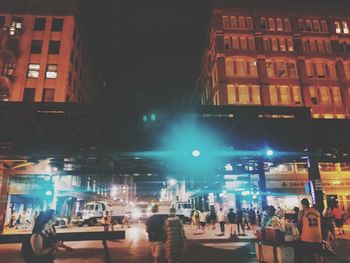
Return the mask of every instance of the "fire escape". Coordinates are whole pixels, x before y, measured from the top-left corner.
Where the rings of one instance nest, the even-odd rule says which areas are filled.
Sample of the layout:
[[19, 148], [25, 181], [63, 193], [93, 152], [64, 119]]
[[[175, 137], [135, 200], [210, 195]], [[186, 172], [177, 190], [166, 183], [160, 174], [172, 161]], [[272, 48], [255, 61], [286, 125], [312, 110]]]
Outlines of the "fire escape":
[[17, 60], [20, 55], [20, 38], [22, 34], [23, 27], [23, 22], [21, 17], [13, 17], [11, 25], [5, 25], [0, 32], [0, 101], [9, 101], [15, 79], [15, 68]]

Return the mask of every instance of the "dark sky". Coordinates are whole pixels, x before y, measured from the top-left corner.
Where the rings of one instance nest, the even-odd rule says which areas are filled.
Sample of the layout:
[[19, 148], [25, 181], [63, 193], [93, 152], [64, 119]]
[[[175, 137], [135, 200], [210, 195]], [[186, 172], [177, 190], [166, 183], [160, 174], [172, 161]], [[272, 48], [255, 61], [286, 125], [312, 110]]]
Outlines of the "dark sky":
[[97, 0], [95, 1], [81, 1], [81, 9], [85, 16], [92, 40], [92, 44], [98, 56], [98, 61], [109, 89], [108, 100], [124, 106], [132, 106], [147, 107], [183, 104], [189, 96], [195, 85], [208, 19], [208, 0], [155, 0], [139, 1], [127, 0], [123, 1], [109, 0]]

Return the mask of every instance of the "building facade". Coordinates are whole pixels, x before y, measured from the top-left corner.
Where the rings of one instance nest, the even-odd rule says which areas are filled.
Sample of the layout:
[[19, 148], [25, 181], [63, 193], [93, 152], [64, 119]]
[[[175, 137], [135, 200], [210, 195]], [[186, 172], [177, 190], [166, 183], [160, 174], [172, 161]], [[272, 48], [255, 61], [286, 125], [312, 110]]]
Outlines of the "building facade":
[[102, 86], [102, 82], [97, 73], [82, 22], [80, 18], [75, 0], [54, 1], [42, 0], [33, 0], [29, 1], [20, 0], [16, 1], [1, 1], [0, 6], [0, 51], [0, 101], [54, 102], [95, 102], [99, 100]]
[[337, 6], [333, 3], [328, 5], [322, 4], [313, 5], [303, 4], [298, 1], [287, 4], [282, 1], [272, 1], [264, 2], [264, 7], [256, 1], [245, 1], [241, 3], [230, 1], [213, 1], [213, 6], [206, 43], [206, 47], [201, 64], [201, 71], [195, 97], [201, 105], [245, 105], [307, 107], [311, 108], [313, 118], [350, 118], [350, 41], [348, 7]]
[[[349, 7], [328, 3], [311, 4], [300, 1], [264, 1], [263, 7], [260, 1], [245, 1], [240, 3], [236, 1], [214, 0], [211, 13], [203, 57], [201, 63], [200, 74], [193, 98], [196, 103], [202, 105], [232, 105], [244, 107], [259, 106], [263, 107], [268, 106], [305, 107], [310, 109], [311, 117], [315, 119], [350, 119], [350, 56]], [[301, 198], [309, 195], [305, 187], [309, 181], [307, 163], [282, 163], [269, 165], [265, 163], [267, 198], [269, 204], [289, 209], [299, 205]], [[192, 195], [191, 200], [194, 204], [207, 209], [210, 205], [236, 207], [238, 197], [241, 206], [248, 207], [255, 204], [259, 197], [258, 175], [248, 171], [238, 174], [234, 171], [223, 176], [220, 186], [214, 187], [209, 191], [198, 192]], [[340, 162], [326, 163], [319, 162], [325, 205], [334, 206], [337, 202], [343, 210], [350, 212], [350, 191], [349, 164]]]

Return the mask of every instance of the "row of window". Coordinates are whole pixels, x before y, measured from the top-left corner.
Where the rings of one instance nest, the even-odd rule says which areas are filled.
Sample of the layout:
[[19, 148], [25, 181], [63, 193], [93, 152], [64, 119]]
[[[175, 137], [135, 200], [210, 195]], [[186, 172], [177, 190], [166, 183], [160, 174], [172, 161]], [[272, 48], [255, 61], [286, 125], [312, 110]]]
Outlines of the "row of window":
[[[265, 51], [288, 52], [294, 52], [293, 38], [272, 38], [274, 37], [268, 38], [264, 37], [263, 42], [263, 46]], [[240, 37], [234, 36], [230, 37], [225, 35], [224, 40], [224, 48], [227, 50], [233, 49], [234, 50], [255, 50], [255, 41], [253, 37]], [[304, 52], [309, 52], [332, 53], [332, 47], [329, 40], [304, 39], [302, 42]], [[350, 52], [350, 46], [349, 49]]]
[[[31, 64], [28, 64], [27, 77], [30, 78], [39, 78], [40, 66], [40, 64], [33, 63], [29, 63]], [[58, 65], [56, 64], [47, 64], [46, 69], [45, 78], [50, 79], [56, 79], [58, 74]]]
[[[226, 76], [249, 76], [254, 77], [258, 76], [257, 64], [256, 60], [252, 59], [246, 59], [240, 58], [234, 59], [228, 58], [225, 60], [226, 70]], [[271, 60], [269, 59], [265, 61], [265, 63], [268, 77], [287, 78], [295, 78], [298, 76], [296, 64], [294, 61], [280, 60]], [[323, 61], [305, 61], [307, 77], [312, 78], [320, 78], [331, 79], [336, 78], [336, 73], [335, 66], [333, 62]], [[346, 72], [350, 71], [350, 66], [346, 63]]]
[[[44, 40], [32, 40], [30, 51], [31, 54], [40, 54], [42, 53], [43, 41]], [[61, 41], [51, 40], [49, 42], [48, 54], [59, 54], [60, 52]]]
[[[250, 16], [222, 16], [222, 25], [224, 29], [254, 30], [253, 22], [253, 18]], [[291, 31], [291, 23], [289, 18], [261, 17], [260, 20], [260, 27], [262, 30], [277, 31]], [[326, 20], [312, 19], [298, 19], [298, 29], [303, 32], [328, 33], [328, 25]], [[335, 30], [337, 34], [349, 34], [349, 26], [347, 21], [334, 21]]]
[[[56, 89], [50, 88], [45, 88], [43, 89], [42, 100], [44, 102], [54, 102], [55, 90]], [[35, 95], [36, 89], [34, 88], [25, 88], [24, 91], [23, 97], [23, 101], [28, 102], [34, 102], [35, 100]]]
[[[260, 89], [259, 85], [242, 85], [236, 84], [234, 85], [230, 84], [226, 86], [227, 90], [228, 104], [244, 104], [248, 105], [257, 104], [261, 104]], [[269, 85], [268, 88], [270, 101], [272, 105], [289, 105], [294, 104], [298, 105], [302, 104], [300, 86], [294, 85]], [[321, 86], [317, 87], [312, 86], [308, 87], [311, 100], [314, 105], [321, 104], [328, 104], [341, 105], [342, 101], [339, 87], [335, 87]]]

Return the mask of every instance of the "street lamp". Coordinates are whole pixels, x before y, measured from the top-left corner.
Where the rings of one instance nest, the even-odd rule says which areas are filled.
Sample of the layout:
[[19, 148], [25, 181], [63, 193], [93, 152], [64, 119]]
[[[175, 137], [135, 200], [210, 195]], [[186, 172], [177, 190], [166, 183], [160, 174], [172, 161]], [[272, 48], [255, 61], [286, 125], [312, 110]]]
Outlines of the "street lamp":
[[200, 156], [200, 151], [196, 149], [197, 150], [193, 150], [192, 152], [192, 156], [196, 158]]

